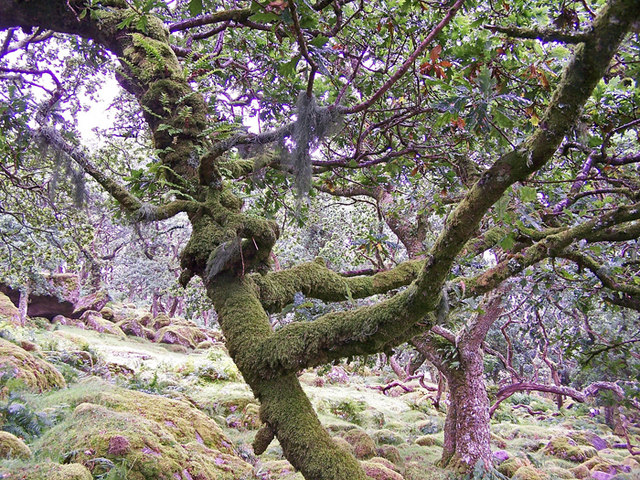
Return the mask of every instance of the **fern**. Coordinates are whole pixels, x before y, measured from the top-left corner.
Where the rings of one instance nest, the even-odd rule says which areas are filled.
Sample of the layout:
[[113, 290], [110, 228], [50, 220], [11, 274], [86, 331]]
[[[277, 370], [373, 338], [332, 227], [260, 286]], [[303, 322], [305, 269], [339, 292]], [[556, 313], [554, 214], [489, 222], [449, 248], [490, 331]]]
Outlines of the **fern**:
[[26, 402], [22, 397], [12, 392], [6, 404], [0, 405], [0, 416], [3, 424], [1, 429], [23, 439], [28, 442], [40, 436], [45, 428], [51, 426], [52, 422], [43, 414], [35, 412]]

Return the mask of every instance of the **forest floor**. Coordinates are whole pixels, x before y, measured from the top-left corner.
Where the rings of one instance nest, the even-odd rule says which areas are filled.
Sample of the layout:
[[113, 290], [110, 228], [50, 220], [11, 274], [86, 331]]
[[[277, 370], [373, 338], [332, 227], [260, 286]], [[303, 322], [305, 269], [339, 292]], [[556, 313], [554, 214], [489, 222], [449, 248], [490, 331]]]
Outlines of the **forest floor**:
[[[0, 336], [11, 341], [0, 344], [0, 363], [5, 364], [0, 381], [0, 429], [15, 435], [0, 438], [0, 478], [79, 480], [142, 480], [303, 479], [284, 458], [276, 439], [261, 457], [254, 456], [251, 443], [260, 426], [258, 405], [221, 343], [209, 340], [195, 350], [179, 344], [157, 343], [139, 337], [105, 333], [69, 325], [48, 326], [41, 323], [25, 329], [0, 323]], [[442, 452], [445, 404], [440, 410], [433, 407], [433, 394], [414, 381], [382, 391], [382, 387], [398, 379], [387, 366], [374, 367], [372, 359], [305, 371], [299, 377], [323, 424], [337, 441], [354, 452], [372, 478], [388, 480], [433, 480], [450, 478], [452, 474], [435, 466]], [[492, 421], [492, 444], [497, 470], [505, 476], [520, 480], [550, 480], [554, 478], [593, 478], [597, 480], [640, 479], [640, 457], [621, 447], [625, 439], [614, 434], [593, 406], [567, 403], [559, 412], [551, 399], [536, 395], [514, 395], [497, 410]], [[36, 361], [53, 365], [66, 380], [66, 388], [30, 387], [21, 366], [6, 368], [6, 358], [18, 358], [13, 348], [19, 348]], [[640, 428], [630, 426], [631, 441], [640, 444]], [[11, 443], [16, 437], [24, 441]]]

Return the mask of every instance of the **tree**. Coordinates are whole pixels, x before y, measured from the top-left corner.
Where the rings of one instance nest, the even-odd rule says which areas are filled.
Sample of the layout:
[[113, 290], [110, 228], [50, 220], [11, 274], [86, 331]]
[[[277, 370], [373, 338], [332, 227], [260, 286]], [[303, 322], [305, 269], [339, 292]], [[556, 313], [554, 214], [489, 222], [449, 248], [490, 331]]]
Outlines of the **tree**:
[[[591, 100], [592, 95], [612, 95], [637, 73], [637, 64], [628, 61], [638, 40], [626, 38], [640, 14], [638, 0], [613, 0], [593, 12], [588, 6], [504, 5], [498, 10], [460, 0], [437, 7], [422, 1], [390, 1], [371, 6], [364, 2], [334, 1], [247, 2], [244, 9], [213, 1], [170, 2], [131, 0], [78, 1], [6, 0], [0, 3], [0, 28], [6, 30], [0, 69], [8, 93], [16, 82], [42, 83], [48, 96], [36, 106], [8, 101], [3, 166], [14, 160], [13, 175], [21, 172], [21, 154], [34, 139], [71, 161], [109, 193], [133, 222], [158, 222], [186, 212], [193, 231], [181, 254], [181, 285], [200, 276], [219, 318], [229, 351], [261, 405], [262, 427], [253, 445], [259, 455], [276, 435], [287, 459], [309, 479], [366, 479], [357, 461], [333, 442], [321, 425], [296, 378], [297, 371], [347, 357], [387, 351], [436, 325], [447, 298], [460, 302], [494, 290], [504, 281], [555, 256], [589, 268], [604, 285], [635, 299], [639, 293], [627, 267], [603, 274], [595, 257], [612, 258], [611, 252], [591, 250], [589, 242], [604, 242], [612, 251], [638, 237], [640, 212], [633, 169], [640, 159], [627, 137], [637, 125], [636, 110]], [[279, 271], [268, 271], [271, 253], [281, 231], [273, 216], [288, 185], [296, 190], [292, 216], [303, 222], [310, 187], [326, 191], [363, 186], [374, 193], [379, 210], [397, 235], [403, 234], [402, 219], [416, 213], [416, 233], [432, 231], [421, 255], [416, 246], [404, 243], [410, 254], [421, 256], [370, 276], [340, 276], [319, 259]], [[42, 55], [25, 65], [8, 53], [23, 49], [46, 52], [46, 43], [59, 35], [72, 36], [80, 54], [107, 52], [117, 57], [116, 79], [137, 103], [151, 138], [154, 160], [142, 171], [134, 165], [124, 183], [84, 150], [57, 111], [73, 97]], [[299, 293], [333, 303], [384, 295], [384, 299], [359, 307], [334, 311], [312, 321], [273, 329], [267, 314], [281, 310]], [[470, 252], [499, 246], [504, 253], [495, 266], [472, 261]], [[253, 109], [264, 131], [253, 134], [240, 125]], [[617, 122], [600, 130], [576, 122], [584, 116], [597, 122], [607, 117]], [[584, 210], [580, 199], [609, 194], [600, 206]], [[597, 170], [597, 180], [615, 186], [583, 192]], [[90, 65], [77, 61], [68, 68], [90, 76]], [[547, 51], [533, 38], [565, 45]], [[547, 199], [554, 205], [567, 197], [559, 211], [546, 211]], [[419, 197], [398, 194], [392, 184]], [[576, 164], [581, 164], [582, 177], [575, 177]], [[563, 189], [569, 178], [577, 188]]]

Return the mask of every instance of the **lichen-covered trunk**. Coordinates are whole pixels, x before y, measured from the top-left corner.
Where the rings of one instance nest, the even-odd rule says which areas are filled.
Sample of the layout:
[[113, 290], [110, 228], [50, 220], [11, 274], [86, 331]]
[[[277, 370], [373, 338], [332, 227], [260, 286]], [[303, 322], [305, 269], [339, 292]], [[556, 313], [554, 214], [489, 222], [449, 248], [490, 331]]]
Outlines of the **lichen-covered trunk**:
[[208, 293], [215, 306], [221, 327], [226, 339], [230, 354], [261, 405], [260, 417], [265, 425], [258, 435], [261, 439], [254, 442], [254, 448], [260, 453], [266, 449], [273, 433], [278, 438], [285, 456], [290, 463], [301, 472], [306, 480], [368, 480], [358, 462], [351, 454], [337, 445], [322, 426], [308, 398], [304, 392], [295, 374], [280, 375], [272, 371], [263, 371], [257, 368], [258, 363], [253, 347], [273, 334], [268, 318], [256, 296], [255, 287], [250, 280], [225, 275], [216, 278], [208, 287]]
[[20, 289], [19, 301], [18, 305], [19, 319], [21, 326], [25, 326], [27, 321], [28, 310], [29, 298], [29, 286], [27, 281], [27, 285]]
[[482, 353], [478, 353], [464, 361], [458, 370], [449, 369], [445, 374], [449, 385], [449, 399], [450, 403], [445, 424], [445, 439], [443, 448], [442, 465], [461, 472], [467, 472], [479, 462], [483, 463], [486, 468], [491, 468], [490, 428], [489, 403], [483, 373]]

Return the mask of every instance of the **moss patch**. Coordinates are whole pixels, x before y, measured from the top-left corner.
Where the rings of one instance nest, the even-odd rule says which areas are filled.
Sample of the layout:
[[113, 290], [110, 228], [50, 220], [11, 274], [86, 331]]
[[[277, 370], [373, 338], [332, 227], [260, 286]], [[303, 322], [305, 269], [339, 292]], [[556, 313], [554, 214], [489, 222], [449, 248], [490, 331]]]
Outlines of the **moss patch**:
[[[107, 458], [117, 465], [125, 465], [130, 480], [171, 480], [175, 475], [187, 477], [186, 472], [194, 478], [219, 479], [231, 480], [248, 474], [252, 471], [252, 467], [233, 455], [221, 432], [213, 424], [214, 432], [202, 430], [202, 435], [188, 425], [177, 426], [178, 417], [171, 415], [171, 409], [165, 411], [168, 415], [163, 418], [157, 410], [145, 411], [150, 405], [143, 397], [139, 397], [144, 405], [137, 412], [135, 407], [128, 411], [121, 411], [92, 403], [82, 403], [76, 407], [72, 415], [63, 422], [49, 430], [38, 442], [40, 455], [56, 458], [59, 452], [66, 452], [66, 457], [93, 468], [94, 475], [103, 473], [101, 465], [96, 459]], [[209, 447], [219, 445], [220, 449]], [[115, 402], [114, 407], [122, 406]], [[212, 438], [217, 431], [221, 433]], [[112, 397], [103, 400], [112, 401]]]
[[12, 471], [8, 472], [7, 480], [93, 480], [91, 473], [85, 466], [77, 463], [63, 464], [59, 464], [51, 462], [45, 462], [45, 463], [34, 465], [27, 467], [17, 468]]
[[10, 372], [15, 378], [21, 381], [29, 389], [35, 392], [40, 393], [57, 388], [62, 388], [66, 386], [66, 382], [60, 372], [47, 362], [36, 357], [20, 347], [4, 339], [0, 338], [0, 371]]
[[19, 438], [9, 432], [0, 431], [0, 458], [21, 458], [25, 459], [31, 457], [31, 451], [27, 445]]

